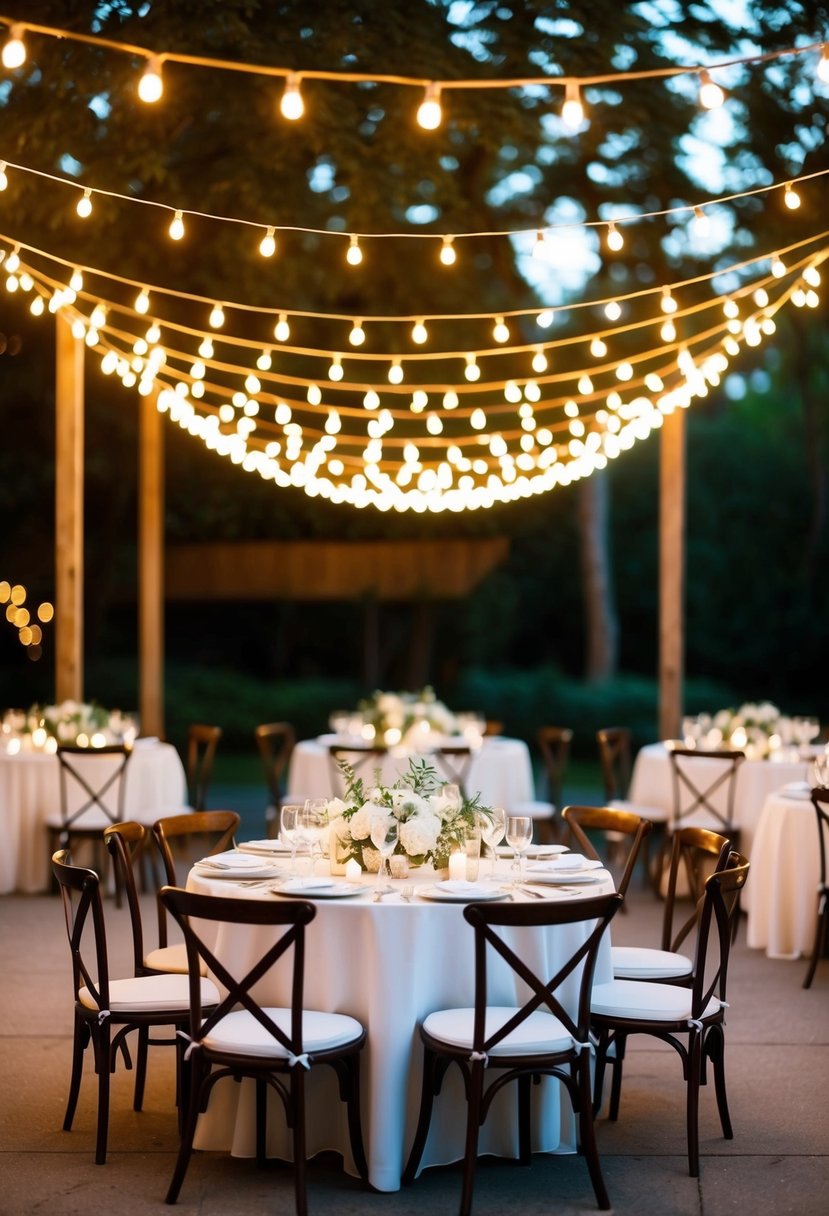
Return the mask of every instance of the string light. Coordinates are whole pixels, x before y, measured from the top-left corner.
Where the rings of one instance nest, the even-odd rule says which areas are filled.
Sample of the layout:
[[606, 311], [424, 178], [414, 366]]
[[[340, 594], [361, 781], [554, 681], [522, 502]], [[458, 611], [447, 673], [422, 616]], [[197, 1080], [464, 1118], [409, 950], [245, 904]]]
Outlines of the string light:
[[8, 179], [6, 171], [7, 167], [7, 163], [4, 161], [0, 161], [0, 191], [6, 190], [8, 185]]
[[786, 265], [778, 255], [774, 255], [771, 260], [770, 269], [774, 278], [778, 279], [783, 277], [786, 273]]
[[346, 260], [350, 266], [356, 266], [362, 263], [363, 259], [362, 249], [360, 247], [358, 238], [356, 234], [351, 234], [349, 241], [349, 245], [346, 254]]
[[670, 287], [665, 286], [662, 290], [662, 296], [660, 306], [663, 313], [668, 314], [672, 314], [676, 312], [678, 307], [677, 303], [672, 294]]
[[606, 238], [606, 242], [609, 249], [613, 252], [618, 252], [624, 247], [624, 236], [617, 228], [614, 222], [608, 223]]
[[183, 219], [183, 214], [181, 210], [177, 210], [170, 224], [169, 231], [169, 235], [172, 240], [177, 241], [181, 240], [185, 234], [185, 229]]
[[660, 336], [664, 343], [671, 343], [675, 341], [677, 336], [677, 332], [673, 320], [667, 318], [660, 328]]
[[217, 330], [224, 325], [225, 319], [225, 315], [222, 306], [217, 302], [213, 307], [208, 318], [210, 327]]
[[274, 329], [274, 336], [278, 342], [287, 342], [290, 337], [290, 327], [285, 313], [280, 313]]
[[335, 382], [339, 382], [343, 379], [344, 371], [342, 365], [341, 356], [335, 355], [328, 369], [328, 375], [329, 379]]
[[442, 111], [440, 98], [441, 92], [440, 85], [433, 82], [426, 86], [424, 97], [417, 111], [417, 122], [422, 129], [431, 131], [437, 129], [442, 123]]
[[787, 183], [784, 190], [784, 202], [787, 208], [791, 210], [795, 210], [800, 207], [801, 203], [800, 196], [794, 187], [792, 183]]
[[596, 336], [591, 340], [590, 347], [590, 353], [595, 358], [603, 358], [607, 353], [607, 345], [600, 337]]
[[718, 108], [724, 103], [725, 95], [721, 87], [713, 81], [707, 69], [699, 72], [699, 94], [698, 98], [700, 106], [704, 109], [711, 110]]
[[548, 369], [548, 360], [546, 355], [543, 350], [539, 348], [534, 354], [531, 365], [534, 372], [541, 374]]
[[457, 255], [454, 246], [454, 236], [444, 235], [439, 255], [440, 262], [447, 267], [456, 264]]
[[565, 98], [561, 112], [561, 118], [565, 125], [572, 130], [579, 128], [585, 121], [585, 113], [581, 98], [579, 85], [575, 82], [569, 81], [565, 87]]
[[16, 23], [11, 25], [8, 39], [3, 47], [1, 55], [3, 66], [9, 70], [13, 70], [22, 66], [26, 59], [26, 50], [24, 40], [25, 28], [22, 24]]
[[79, 217], [84, 218], [88, 218], [92, 212], [91, 188], [85, 188], [82, 196], [78, 201], [76, 207], [76, 211]]
[[147, 104], [152, 104], [160, 100], [163, 94], [162, 61], [160, 57], [153, 55], [148, 60], [138, 84], [138, 94], [140, 99]]
[[300, 90], [300, 75], [291, 72], [286, 78], [285, 87], [280, 102], [280, 110], [283, 117], [291, 121], [296, 121], [303, 117], [305, 110], [304, 102]]
[[352, 328], [349, 334], [349, 341], [352, 346], [358, 347], [363, 345], [365, 341], [365, 332], [362, 321], [356, 319], [353, 323]]
[[428, 332], [422, 319], [416, 322], [413, 327], [411, 333], [411, 337], [413, 342], [419, 345], [425, 344], [428, 339]]
[[493, 338], [498, 344], [503, 344], [509, 341], [510, 337], [510, 332], [502, 316], [496, 317], [493, 329]]
[[134, 305], [135, 311], [143, 315], [149, 311], [150, 301], [149, 293], [147, 288], [142, 288], [135, 300]]
[[81, 271], [79, 268], [75, 268], [70, 278], [69, 283], [70, 288], [75, 292], [80, 292], [83, 288], [83, 276]]
[[622, 311], [620, 304], [616, 301], [610, 301], [605, 306], [604, 311], [608, 320], [615, 322], [621, 317]]
[[404, 377], [403, 368], [400, 359], [394, 359], [388, 371], [388, 379], [391, 384], [398, 385], [403, 381]]
[[480, 369], [477, 364], [475, 355], [470, 353], [466, 355], [464, 373], [466, 380], [472, 382], [478, 381], [480, 377]]
[[266, 347], [257, 358], [256, 363], [258, 370], [263, 371], [269, 371], [272, 366], [272, 358], [269, 350]]
[[268, 258], [272, 257], [276, 251], [275, 230], [274, 226], [269, 226], [261, 240], [259, 246], [259, 252], [263, 257]]
[[693, 220], [694, 230], [697, 236], [702, 237], [706, 236], [710, 229], [710, 219], [699, 205], [694, 208]]

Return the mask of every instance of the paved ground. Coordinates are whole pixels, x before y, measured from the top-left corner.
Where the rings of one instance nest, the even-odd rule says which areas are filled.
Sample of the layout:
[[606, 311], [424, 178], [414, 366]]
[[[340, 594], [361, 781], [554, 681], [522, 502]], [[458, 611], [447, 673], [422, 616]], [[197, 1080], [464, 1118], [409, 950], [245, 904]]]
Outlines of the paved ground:
[[[620, 1121], [614, 1126], [602, 1117], [597, 1126], [604, 1171], [615, 1212], [627, 1216], [725, 1216], [731, 1213], [816, 1216], [829, 1210], [829, 961], [822, 962], [811, 992], [801, 990], [804, 963], [773, 962], [745, 947], [743, 927], [733, 959], [728, 1026], [727, 1067], [735, 1140], [722, 1141], [712, 1093], [703, 1092], [701, 1115], [702, 1177], [689, 1179], [685, 1157], [684, 1092], [678, 1059], [670, 1049], [641, 1040], [629, 1047]], [[71, 1012], [68, 952], [60, 906], [55, 897], [0, 897], [0, 1212], [2, 1216], [161, 1213], [177, 1145], [170, 1052], [152, 1050], [145, 1112], [131, 1112], [131, 1076], [119, 1071], [114, 1086], [108, 1164], [100, 1168], [93, 1164], [95, 1114], [93, 1077], [86, 1076], [73, 1132], [61, 1131], [69, 1072]], [[584, 1164], [577, 1156], [536, 1156], [529, 1170], [504, 1161], [484, 1160], [479, 1164], [475, 1215], [595, 1212], [596, 1207]], [[178, 1208], [202, 1216], [293, 1212], [291, 1178], [288, 1167], [275, 1164], [260, 1172], [252, 1162], [206, 1152], [193, 1158]], [[316, 1160], [309, 1169], [309, 1205], [311, 1213], [429, 1216], [457, 1211], [460, 1178], [455, 1167], [427, 1171], [414, 1186], [395, 1195], [367, 1192], [342, 1173], [334, 1156]], [[633, 894], [631, 913], [616, 918], [613, 940], [655, 943], [661, 908], [648, 893]], [[112, 944], [115, 954], [125, 941], [116, 930]]]

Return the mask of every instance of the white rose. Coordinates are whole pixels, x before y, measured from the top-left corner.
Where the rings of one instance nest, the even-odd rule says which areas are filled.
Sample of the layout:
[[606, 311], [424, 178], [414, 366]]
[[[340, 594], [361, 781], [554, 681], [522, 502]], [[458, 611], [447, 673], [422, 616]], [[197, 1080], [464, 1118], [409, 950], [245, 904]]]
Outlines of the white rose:
[[400, 824], [399, 839], [406, 853], [412, 856], [421, 856], [434, 849], [442, 825], [437, 817], [425, 813], [412, 818]]
[[406, 820], [422, 814], [429, 814], [429, 803], [421, 796], [410, 790], [395, 791], [403, 795], [399, 802], [395, 801], [395, 813], [399, 820]]
[[330, 800], [327, 804], [326, 808], [328, 816], [329, 822], [333, 822], [336, 819], [342, 816], [347, 808], [345, 802], [341, 799], [337, 797]]
[[351, 835], [354, 840], [364, 840], [369, 838], [371, 831], [371, 826], [372, 820], [376, 812], [376, 806], [370, 803], [366, 803], [354, 814], [348, 822]]

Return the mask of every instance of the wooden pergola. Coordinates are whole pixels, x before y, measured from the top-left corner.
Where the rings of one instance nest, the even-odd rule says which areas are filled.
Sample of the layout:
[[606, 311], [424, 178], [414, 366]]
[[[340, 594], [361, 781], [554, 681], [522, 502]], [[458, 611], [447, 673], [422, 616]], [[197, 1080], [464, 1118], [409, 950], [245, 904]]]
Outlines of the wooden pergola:
[[[56, 316], [56, 585], [56, 699], [83, 698], [84, 613], [83, 608], [84, 552], [84, 340], [73, 336], [69, 321], [58, 312]], [[155, 392], [139, 398], [139, 469], [138, 502], [139, 713], [143, 732], [164, 736], [164, 420], [157, 408]], [[682, 715], [684, 663], [685, 483], [685, 411], [679, 408], [665, 417], [660, 440], [659, 519], [659, 731], [661, 738], [677, 737]]]

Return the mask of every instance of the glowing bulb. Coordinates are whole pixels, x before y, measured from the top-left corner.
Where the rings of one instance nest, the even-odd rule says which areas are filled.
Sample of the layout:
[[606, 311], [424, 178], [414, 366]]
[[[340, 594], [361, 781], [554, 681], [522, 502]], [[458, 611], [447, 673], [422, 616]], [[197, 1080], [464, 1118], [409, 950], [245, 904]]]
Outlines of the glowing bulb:
[[779, 279], [786, 274], [786, 267], [780, 257], [776, 255], [771, 259], [771, 272], [774, 277]]
[[32, 301], [30, 307], [30, 311], [33, 315], [38, 316], [42, 315], [45, 309], [44, 299], [40, 296], [36, 296]]
[[442, 401], [443, 409], [450, 410], [457, 408], [459, 401], [458, 394], [453, 390], [448, 390], [444, 395]]
[[708, 215], [698, 206], [694, 208], [693, 219], [694, 231], [699, 236], [706, 236], [710, 229], [710, 221]]
[[81, 291], [83, 287], [83, 274], [77, 267], [73, 272], [69, 282], [70, 288], [77, 293]]
[[271, 369], [272, 364], [271, 353], [266, 349], [263, 350], [256, 360], [256, 366], [261, 371], [267, 371]]
[[448, 235], [443, 237], [442, 244], [439, 256], [441, 263], [446, 266], [454, 265], [457, 259], [457, 255], [453, 245], [454, 237]]
[[676, 329], [672, 319], [667, 319], [660, 328], [660, 335], [663, 341], [667, 343], [673, 342], [676, 338]]
[[97, 303], [90, 316], [90, 326], [95, 329], [100, 329], [104, 327], [107, 317], [107, 309], [102, 305]]
[[614, 252], [620, 251], [624, 245], [624, 239], [623, 235], [617, 228], [615, 224], [611, 222], [608, 226], [606, 238], [607, 245], [610, 250]]
[[566, 126], [573, 130], [581, 126], [585, 119], [584, 107], [581, 100], [579, 87], [576, 82], [568, 82], [565, 88], [565, 98], [562, 108], [561, 117]]
[[486, 425], [486, 417], [484, 412], [481, 408], [476, 408], [470, 417], [470, 425], [477, 430], [483, 430]]
[[283, 313], [279, 315], [278, 321], [274, 329], [274, 335], [277, 341], [284, 342], [288, 340], [290, 336], [290, 327], [288, 323], [286, 314]]
[[92, 213], [91, 188], [85, 188], [82, 196], [78, 201], [76, 207], [76, 211], [79, 217], [86, 218]]
[[699, 103], [702, 108], [708, 110], [716, 109], [724, 103], [725, 95], [721, 87], [714, 82], [707, 71], [703, 70], [699, 75], [700, 86], [699, 91]]
[[617, 301], [609, 301], [604, 309], [607, 319], [611, 321], [617, 321], [621, 316], [621, 307]]
[[163, 94], [162, 67], [162, 62], [159, 56], [151, 56], [148, 60], [138, 85], [138, 96], [144, 102], [150, 104], [157, 102]]
[[199, 355], [204, 359], [211, 359], [214, 354], [214, 348], [211, 338], [206, 334], [199, 346], [198, 351]]
[[824, 45], [822, 49], [821, 56], [817, 66], [816, 73], [819, 79], [825, 83], [829, 83], [829, 46]]
[[435, 130], [440, 126], [442, 119], [442, 112], [440, 100], [441, 89], [439, 85], [433, 82], [426, 86], [424, 97], [417, 111], [417, 121], [420, 127], [426, 130]]
[[785, 187], [784, 194], [784, 203], [788, 209], [793, 210], [799, 208], [801, 201], [800, 197], [792, 183], [788, 183]]
[[423, 321], [419, 319], [412, 328], [411, 335], [412, 341], [419, 345], [424, 344], [428, 339], [428, 332]]
[[341, 361], [341, 357], [337, 355], [333, 357], [332, 362], [328, 369], [328, 376], [330, 380], [337, 382], [342, 380], [344, 372]]
[[26, 50], [23, 38], [25, 27], [21, 24], [12, 24], [9, 33], [9, 37], [2, 50], [2, 63], [5, 68], [12, 70], [22, 66], [26, 59]]
[[147, 288], [142, 288], [135, 300], [134, 305], [135, 311], [143, 315], [149, 311], [150, 299]]
[[169, 235], [172, 240], [179, 241], [185, 236], [185, 230], [183, 220], [183, 212], [176, 209], [174, 217], [169, 226]]
[[298, 74], [290, 73], [287, 77], [284, 91], [280, 103], [280, 109], [283, 117], [291, 121], [299, 120], [303, 115], [305, 108], [300, 89], [300, 78]]
[[465, 378], [471, 382], [477, 381], [480, 377], [480, 369], [477, 364], [474, 353], [466, 355], [466, 365], [464, 371]]
[[378, 408], [380, 404], [380, 399], [378, 394], [373, 390], [368, 390], [363, 399], [363, 405], [366, 410], [374, 410]]
[[215, 303], [212, 309], [209, 318], [209, 323], [212, 328], [217, 329], [222, 327], [225, 321], [225, 317], [221, 304]]
[[505, 322], [503, 317], [497, 317], [493, 329], [493, 339], [499, 343], [504, 343], [508, 341], [510, 337], [510, 332]]
[[536, 324], [541, 328], [546, 329], [551, 327], [554, 321], [554, 311], [550, 309], [545, 309], [536, 316]]
[[542, 373], [548, 369], [548, 360], [546, 355], [543, 350], [539, 349], [534, 355], [532, 361], [532, 369], [537, 373]]
[[536, 233], [532, 251], [532, 256], [537, 259], [542, 259], [546, 258], [548, 252], [547, 247], [546, 237], [543, 230], [538, 230]]
[[316, 384], [310, 384], [307, 389], [306, 396], [308, 403], [315, 406], [320, 404], [322, 400], [322, 396], [321, 391]]
[[161, 335], [161, 330], [157, 323], [153, 322], [146, 332], [145, 338], [148, 344], [153, 345], [159, 342]]
[[5, 161], [0, 161], [0, 191], [6, 190], [8, 185], [8, 178], [6, 173], [7, 165]]
[[820, 273], [815, 265], [810, 265], [803, 271], [803, 280], [811, 287], [816, 287], [820, 285], [821, 279]]
[[268, 258], [274, 255], [276, 250], [275, 231], [274, 227], [268, 227], [265, 234], [259, 244], [259, 251], [262, 256]]
[[399, 384], [403, 381], [404, 375], [401, 360], [397, 359], [392, 362], [388, 372], [388, 379], [391, 384]]
[[761, 287], [756, 290], [753, 294], [753, 298], [756, 305], [761, 308], [765, 308], [769, 302], [769, 296], [765, 289]]
[[443, 423], [438, 414], [431, 414], [427, 417], [426, 424], [428, 432], [432, 435], [438, 435], [442, 433], [443, 429]]
[[365, 332], [361, 320], [354, 320], [349, 336], [349, 341], [352, 346], [361, 346], [365, 341]]
[[349, 265], [356, 266], [362, 262], [363, 258], [363, 254], [359, 244], [358, 238], [356, 234], [351, 234], [348, 249], [346, 255], [346, 259]]
[[599, 337], [597, 336], [592, 339], [590, 346], [590, 352], [593, 357], [598, 358], [604, 357], [607, 353], [607, 344]]

